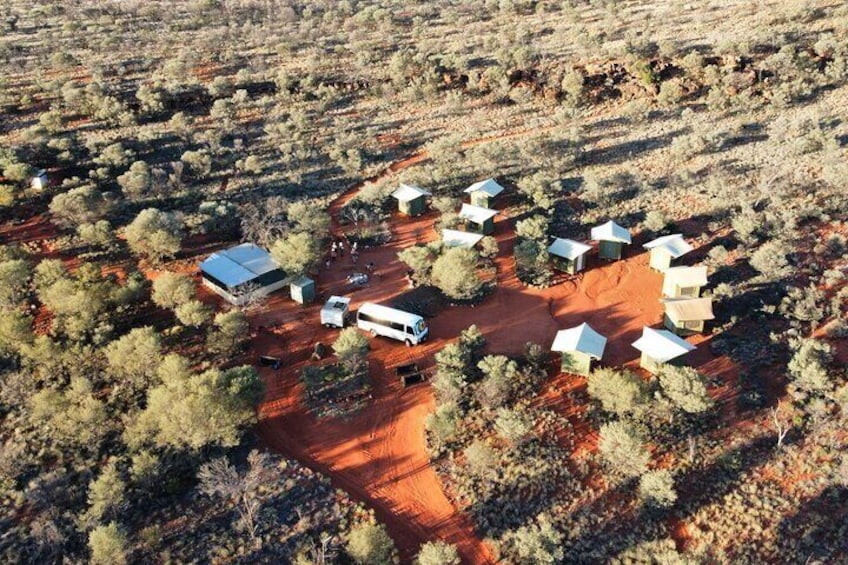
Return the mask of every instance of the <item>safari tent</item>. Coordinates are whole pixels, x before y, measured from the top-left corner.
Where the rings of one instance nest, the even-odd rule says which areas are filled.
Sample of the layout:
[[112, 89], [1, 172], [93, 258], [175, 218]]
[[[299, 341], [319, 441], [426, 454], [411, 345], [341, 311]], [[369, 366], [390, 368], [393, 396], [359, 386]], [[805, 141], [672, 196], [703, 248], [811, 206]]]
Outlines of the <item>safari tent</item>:
[[625, 228], [612, 221], [609, 221], [604, 224], [592, 228], [590, 233], [591, 235], [591, 240], [599, 242], [599, 257], [603, 259], [617, 260], [621, 258], [622, 250], [624, 244], [631, 244], [632, 240], [630, 232]]
[[707, 268], [704, 266], [691, 267], [682, 266], [669, 268], [665, 271], [662, 291], [663, 297], [670, 298], [696, 298], [700, 296], [701, 288], [707, 285]]
[[681, 338], [667, 330], [657, 330], [644, 326], [642, 336], [631, 345], [641, 352], [640, 366], [652, 373], [656, 373], [666, 364], [678, 359], [696, 348]]
[[241, 306], [254, 296], [264, 296], [286, 285], [285, 274], [267, 251], [252, 243], [245, 243], [225, 250], [216, 252], [199, 264], [203, 284], [232, 304]]
[[464, 192], [470, 194], [470, 200], [473, 205], [485, 208], [490, 208], [492, 201], [505, 189], [493, 179], [490, 178], [485, 180], [477, 182], [468, 187]]
[[426, 199], [431, 193], [421, 188], [411, 185], [402, 184], [390, 195], [398, 201], [399, 211], [403, 214], [409, 216], [416, 216], [424, 213], [426, 206]]
[[445, 247], [454, 247], [473, 248], [485, 237], [482, 234], [448, 229], [444, 229], [442, 232], [442, 242]]
[[30, 181], [30, 187], [35, 190], [42, 190], [48, 187], [49, 181], [47, 172], [43, 169], [37, 171]]
[[572, 274], [582, 271], [585, 267], [585, 262], [586, 254], [591, 250], [591, 246], [570, 239], [560, 238], [556, 238], [554, 242], [548, 247], [548, 253], [554, 257], [553, 266], [558, 270]]
[[592, 362], [602, 358], [607, 339], [591, 328], [586, 322], [576, 327], [558, 331], [550, 350], [562, 353], [561, 366], [561, 371], [582, 375], [588, 375], [592, 367]]
[[487, 235], [494, 232], [494, 218], [499, 211], [486, 208], [468, 204], [463, 204], [458, 215], [460, 219], [472, 225], [474, 230], [482, 234]]
[[302, 276], [291, 282], [290, 287], [290, 295], [293, 300], [301, 304], [308, 304], [314, 301], [316, 293], [316, 288], [315, 281], [310, 278], [305, 276]]
[[672, 260], [677, 259], [694, 249], [683, 237], [682, 234], [672, 234], [655, 239], [642, 246], [650, 251], [650, 267], [656, 270], [663, 272], [670, 268]]
[[677, 335], [686, 335], [703, 332], [706, 321], [714, 319], [712, 299], [704, 296], [704, 298], [687, 298], [664, 301], [665, 310], [664, 325]]

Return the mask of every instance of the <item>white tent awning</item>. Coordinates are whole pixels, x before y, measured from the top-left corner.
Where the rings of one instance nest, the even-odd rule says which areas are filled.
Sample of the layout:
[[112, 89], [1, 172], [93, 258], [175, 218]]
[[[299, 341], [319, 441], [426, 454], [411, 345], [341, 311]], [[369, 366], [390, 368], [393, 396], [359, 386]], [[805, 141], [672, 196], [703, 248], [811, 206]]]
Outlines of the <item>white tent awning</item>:
[[557, 352], [565, 352], [576, 351], [587, 354], [596, 359], [600, 359], [604, 351], [607, 339], [598, 333], [585, 322], [579, 326], [572, 328], [558, 331], [550, 350]]
[[665, 330], [657, 330], [644, 326], [642, 335], [637, 341], [633, 343], [633, 347], [652, 358], [662, 363], [664, 363], [696, 349], [696, 348], [681, 338], [669, 331]]
[[554, 242], [548, 247], [548, 252], [553, 255], [568, 259], [573, 260], [591, 250], [591, 246], [570, 239], [560, 238], [556, 238]]

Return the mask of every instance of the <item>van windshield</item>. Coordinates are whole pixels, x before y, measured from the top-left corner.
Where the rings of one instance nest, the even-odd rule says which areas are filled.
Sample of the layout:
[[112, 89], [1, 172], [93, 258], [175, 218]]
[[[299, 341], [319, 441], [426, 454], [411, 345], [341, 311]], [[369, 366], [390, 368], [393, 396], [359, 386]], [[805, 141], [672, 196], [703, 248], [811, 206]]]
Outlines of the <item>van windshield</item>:
[[415, 331], [416, 335], [420, 335], [425, 330], [426, 326], [425, 322], [423, 320], [419, 320], [415, 325]]

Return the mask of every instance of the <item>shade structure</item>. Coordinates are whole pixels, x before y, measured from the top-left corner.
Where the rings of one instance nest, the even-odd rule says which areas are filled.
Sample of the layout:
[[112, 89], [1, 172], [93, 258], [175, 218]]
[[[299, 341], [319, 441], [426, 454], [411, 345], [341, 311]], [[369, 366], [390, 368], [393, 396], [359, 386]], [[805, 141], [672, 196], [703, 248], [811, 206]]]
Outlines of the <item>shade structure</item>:
[[663, 272], [669, 268], [672, 259], [676, 259], [693, 250], [693, 247], [683, 238], [682, 234], [672, 234], [655, 239], [642, 246], [650, 251], [650, 266], [655, 269]]
[[586, 323], [583, 323], [578, 326], [563, 330], [558, 331], [550, 350], [557, 352], [566, 352], [577, 351], [591, 356], [596, 359], [600, 359], [603, 355], [607, 339], [597, 332]]
[[462, 204], [458, 217], [477, 226], [478, 231], [484, 234], [488, 234], [494, 232], [494, 218], [499, 211], [469, 204]]
[[399, 188], [394, 191], [391, 196], [401, 202], [408, 202], [423, 196], [428, 196], [431, 194], [429, 191], [413, 185], [401, 184]]
[[566, 259], [573, 260], [591, 250], [591, 246], [566, 238], [556, 238], [554, 242], [548, 247], [548, 252], [553, 255]]
[[712, 299], [708, 297], [702, 298], [689, 298], [664, 300], [665, 314], [665, 326], [670, 330], [679, 335], [686, 335], [695, 332], [702, 332], [706, 321], [714, 319]]
[[252, 243], [246, 243], [214, 253], [199, 265], [204, 284], [215, 292], [234, 304], [243, 304], [253, 296], [265, 295], [282, 287], [285, 283], [285, 274], [266, 250]]
[[457, 230], [444, 229], [442, 232], [442, 242], [445, 247], [455, 247], [472, 248], [478, 244], [484, 237], [482, 234]]
[[685, 266], [669, 267], [665, 272], [662, 291], [664, 297], [674, 298], [683, 296], [696, 297], [700, 294], [700, 288], [706, 285], [708, 281], [707, 274], [707, 268], [704, 266], [689, 267]]
[[464, 190], [465, 193], [471, 193], [480, 192], [490, 197], [494, 197], [500, 194], [505, 189], [492, 178], [490, 178], [485, 180], [474, 183]]
[[672, 333], [666, 330], [656, 330], [648, 327], [644, 327], [642, 336], [631, 345], [635, 348], [659, 363], [665, 363], [692, 351], [696, 348], [684, 340]]
[[592, 241], [609, 241], [629, 244], [633, 241], [630, 232], [625, 228], [612, 221], [609, 221], [601, 225], [592, 228], [590, 233]]

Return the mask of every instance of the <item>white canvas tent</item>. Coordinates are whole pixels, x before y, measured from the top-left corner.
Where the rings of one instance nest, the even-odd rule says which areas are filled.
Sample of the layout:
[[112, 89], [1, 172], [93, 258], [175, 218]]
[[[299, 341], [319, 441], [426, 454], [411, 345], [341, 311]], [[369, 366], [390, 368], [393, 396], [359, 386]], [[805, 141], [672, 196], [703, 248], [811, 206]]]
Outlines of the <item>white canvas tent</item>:
[[556, 238], [554, 242], [548, 247], [548, 253], [563, 260], [561, 265], [563, 270], [573, 274], [583, 270], [585, 266], [585, 256], [593, 247], [570, 239], [562, 238]]
[[432, 193], [419, 187], [412, 185], [401, 184], [399, 188], [394, 191], [391, 196], [401, 202], [410, 202], [422, 196], [428, 196]]
[[494, 218], [498, 213], [498, 211], [469, 204], [463, 203], [460, 210], [458, 217], [471, 223], [476, 225], [481, 233], [488, 234], [494, 230]]
[[662, 292], [663, 296], [668, 298], [687, 297], [695, 297], [699, 296], [701, 287], [706, 286], [708, 281], [707, 276], [707, 268], [703, 266], [688, 267], [686, 266], [670, 267], [665, 271]]
[[445, 247], [457, 247], [472, 248], [477, 245], [484, 236], [478, 233], [468, 232], [458, 230], [444, 229], [442, 232], [442, 242]]
[[285, 286], [285, 275], [267, 251], [252, 243], [246, 243], [214, 253], [200, 263], [203, 284], [233, 304], [244, 304], [250, 296], [264, 296]]
[[463, 191], [470, 195], [472, 204], [481, 206], [488, 207], [492, 200], [505, 189], [493, 179], [490, 178], [485, 180], [476, 182]]
[[592, 361], [602, 359], [607, 339], [585, 323], [575, 327], [558, 331], [551, 347], [551, 351], [563, 353], [561, 367], [563, 371], [585, 375], [590, 372]]
[[654, 269], [665, 272], [670, 266], [672, 259], [676, 259], [695, 249], [683, 238], [682, 234], [672, 234], [655, 239], [642, 246], [650, 251], [650, 266]]
[[695, 347], [671, 332], [666, 330], [657, 330], [644, 326], [642, 336], [631, 345], [641, 352], [641, 366], [654, 373], [664, 364], [696, 349]]
[[628, 244], [632, 243], [632, 238], [630, 232], [625, 228], [612, 221], [609, 221], [601, 225], [592, 228], [590, 233], [592, 241], [608, 241]]
[[683, 334], [703, 331], [705, 322], [715, 318], [712, 305], [712, 299], [708, 297], [664, 300], [665, 312], [665, 324], [668, 329], [678, 334]]

